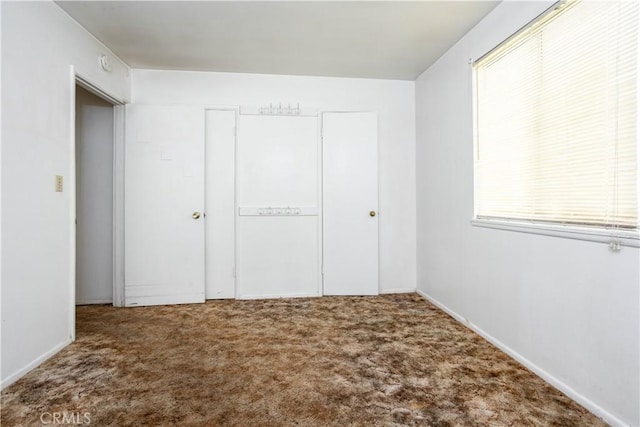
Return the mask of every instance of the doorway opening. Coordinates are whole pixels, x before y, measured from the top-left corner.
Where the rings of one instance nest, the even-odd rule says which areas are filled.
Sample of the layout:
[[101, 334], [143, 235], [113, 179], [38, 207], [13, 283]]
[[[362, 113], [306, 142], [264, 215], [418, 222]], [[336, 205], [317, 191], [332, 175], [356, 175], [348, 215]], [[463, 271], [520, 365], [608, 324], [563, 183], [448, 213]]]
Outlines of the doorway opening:
[[75, 123], [76, 221], [76, 272], [75, 301], [76, 305], [113, 303], [114, 261], [114, 105], [77, 84], [75, 90]]

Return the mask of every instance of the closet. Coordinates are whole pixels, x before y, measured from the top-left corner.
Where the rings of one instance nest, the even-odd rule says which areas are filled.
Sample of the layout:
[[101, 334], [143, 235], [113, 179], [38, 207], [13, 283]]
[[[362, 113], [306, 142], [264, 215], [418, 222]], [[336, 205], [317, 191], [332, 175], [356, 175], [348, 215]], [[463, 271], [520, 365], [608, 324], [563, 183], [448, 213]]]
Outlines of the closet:
[[243, 299], [332, 295], [373, 295], [378, 293], [378, 225], [377, 116], [371, 112], [309, 112], [291, 108], [285, 112], [269, 112], [256, 108], [209, 108], [194, 106], [165, 106], [131, 105], [127, 107], [125, 147], [125, 306], [202, 302], [206, 299], [231, 298]]

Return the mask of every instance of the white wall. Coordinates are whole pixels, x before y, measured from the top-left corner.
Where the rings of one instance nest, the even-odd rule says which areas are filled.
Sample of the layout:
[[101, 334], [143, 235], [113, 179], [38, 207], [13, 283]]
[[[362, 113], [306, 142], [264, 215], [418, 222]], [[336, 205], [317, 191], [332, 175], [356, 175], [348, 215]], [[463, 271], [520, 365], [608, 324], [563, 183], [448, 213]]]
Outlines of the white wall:
[[[52, 2], [2, 2], [2, 207], [2, 386], [9, 384], [45, 358], [53, 354], [69, 342], [72, 336], [74, 262], [72, 224], [75, 206], [72, 184], [73, 158], [72, 138], [74, 134], [72, 115], [74, 103], [70, 65], [74, 65], [79, 73], [115, 97], [127, 99], [129, 95], [128, 68], [113, 57], [113, 72], [105, 73], [97, 66], [100, 53], [111, 53]], [[54, 175], [63, 175], [65, 187], [62, 193], [54, 192]]]
[[[318, 125], [316, 117], [297, 117], [254, 115], [240, 115], [238, 122], [236, 153], [236, 199], [238, 208], [274, 206], [317, 207], [319, 203], [319, 158]], [[318, 296], [320, 288], [320, 219], [318, 215], [308, 216], [285, 215], [281, 216], [239, 215], [236, 211], [237, 247], [236, 270], [236, 297], [241, 298], [261, 298]]]
[[222, 73], [144, 70], [132, 70], [132, 102], [144, 104], [179, 104], [220, 106], [263, 106], [271, 103], [298, 104], [303, 108], [316, 108], [324, 110], [376, 110], [379, 116], [380, 238], [380, 283], [382, 292], [415, 289], [415, 144], [414, 82], [385, 80], [262, 75]]
[[77, 85], [76, 90], [76, 124], [75, 128], [76, 150], [76, 262], [76, 304], [109, 303], [113, 301], [113, 188], [114, 110], [113, 105]]
[[620, 253], [612, 253], [605, 244], [473, 227], [469, 222], [473, 215], [473, 155], [471, 69], [467, 59], [479, 57], [549, 6], [550, 2], [505, 2], [500, 5], [423, 74], [416, 83], [417, 236], [418, 290], [442, 305], [524, 359], [575, 398], [613, 424], [640, 425], [639, 404], [639, 301], [640, 261], [638, 249], [625, 247]]

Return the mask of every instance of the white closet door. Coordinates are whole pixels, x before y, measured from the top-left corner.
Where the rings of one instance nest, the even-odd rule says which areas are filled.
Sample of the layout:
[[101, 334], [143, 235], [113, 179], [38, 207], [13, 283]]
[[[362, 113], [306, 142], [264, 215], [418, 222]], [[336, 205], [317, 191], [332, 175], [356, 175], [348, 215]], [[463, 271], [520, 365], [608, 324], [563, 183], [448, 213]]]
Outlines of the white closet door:
[[235, 280], [234, 276], [235, 262], [235, 217], [234, 213], [235, 195], [234, 191], [235, 171], [235, 142], [236, 112], [232, 110], [206, 110], [206, 272], [206, 299], [235, 298]]
[[203, 211], [204, 207], [204, 182], [205, 114], [202, 108], [169, 106], [126, 106], [125, 167], [125, 306], [205, 302], [205, 240]]
[[238, 125], [237, 150], [237, 204], [237, 298], [248, 298], [318, 296], [320, 291], [320, 246], [318, 209], [319, 199], [319, 151], [317, 117], [258, 116], [240, 115]]
[[378, 210], [377, 117], [375, 113], [325, 113], [322, 117], [323, 153], [323, 245], [324, 281], [323, 294], [328, 295], [378, 295]]

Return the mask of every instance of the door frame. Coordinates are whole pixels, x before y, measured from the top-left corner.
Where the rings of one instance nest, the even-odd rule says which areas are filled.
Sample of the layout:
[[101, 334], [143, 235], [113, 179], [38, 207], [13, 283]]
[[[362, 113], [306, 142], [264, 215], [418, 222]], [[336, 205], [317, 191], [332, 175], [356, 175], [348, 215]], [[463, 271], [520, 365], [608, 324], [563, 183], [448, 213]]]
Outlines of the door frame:
[[75, 341], [76, 289], [76, 208], [76, 139], [75, 131], [76, 117], [76, 84], [113, 105], [114, 117], [113, 164], [113, 232], [112, 240], [113, 262], [113, 306], [122, 306], [124, 299], [124, 125], [124, 110], [125, 100], [108, 92], [79, 72], [71, 64], [70, 69], [69, 89], [70, 99], [69, 105], [70, 123], [69, 158], [70, 162], [69, 177], [67, 186], [70, 200], [70, 208], [69, 227], [70, 231], [69, 292], [69, 337], [71, 341]]

